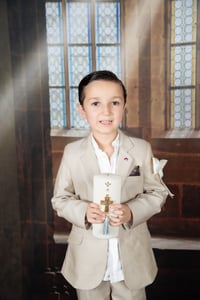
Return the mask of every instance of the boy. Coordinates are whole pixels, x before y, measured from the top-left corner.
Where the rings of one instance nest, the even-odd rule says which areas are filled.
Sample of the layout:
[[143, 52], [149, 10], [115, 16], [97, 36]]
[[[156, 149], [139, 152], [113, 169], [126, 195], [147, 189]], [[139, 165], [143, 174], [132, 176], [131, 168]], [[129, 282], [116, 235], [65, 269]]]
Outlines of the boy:
[[[78, 109], [83, 118], [87, 120], [92, 131], [87, 137], [66, 146], [56, 180], [54, 195], [52, 199], [52, 204], [58, 215], [72, 223], [72, 228], [68, 241], [68, 247], [62, 270], [62, 274], [77, 290], [78, 299], [85, 300], [146, 300], [145, 287], [152, 283], [157, 273], [157, 269], [151, 246], [151, 238], [146, 223], [149, 218], [160, 211], [169, 192], [167, 188], [158, 175], [152, 172], [152, 152], [149, 143], [144, 140], [127, 136], [118, 129], [122, 119], [126, 103], [126, 90], [122, 82], [111, 71], [97, 71], [84, 76], [79, 85], [79, 102]], [[99, 239], [92, 234], [92, 225], [104, 223], [105, 213], [101, 210], [99, 205], [93, 202], [93, 176], [101, 173], [112, 173], [122, 176], [121, 204], [111, 204], [110, 209], [115, 212], [109, 216], [109, 225], [119, 227], [119, 234], [117, 238], [105, 239]]]

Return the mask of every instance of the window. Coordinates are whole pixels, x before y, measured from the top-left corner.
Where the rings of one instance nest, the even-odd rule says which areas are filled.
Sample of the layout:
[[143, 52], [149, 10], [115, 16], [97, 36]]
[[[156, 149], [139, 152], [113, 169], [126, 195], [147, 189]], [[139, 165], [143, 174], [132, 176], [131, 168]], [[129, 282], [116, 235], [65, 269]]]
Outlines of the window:
[[120, 47], [121, 39], [120, 13], [121, 9], [119, 0], [106, 1], [98, 0], [81, 0], [64, 0], [60, 1], [50, 1], [46, 2], [46, 22], [48, 51], [49, 85], [51, 122], [52, 129], [68, 129], [72, 128], [77, 129], [86, 129], [88, 125], [79, 115], [76, 109], [76, 105], [78, 101], [78, 84], [82, 77], [91, 71], [105, 69], [111, 70], [121, 77], [121, 51]]
[[170, 115], [169, 128], [174, 129], [198, 129], [198, 119], [197, 108], [198, 104], [197, 89], [199, 78], [198, 79], [197, 64], [198, 59], [197, 52], [197, 0], [171, 0], [170, 3], [170, 66], [170, 89], [169, 87], [170, 95]]

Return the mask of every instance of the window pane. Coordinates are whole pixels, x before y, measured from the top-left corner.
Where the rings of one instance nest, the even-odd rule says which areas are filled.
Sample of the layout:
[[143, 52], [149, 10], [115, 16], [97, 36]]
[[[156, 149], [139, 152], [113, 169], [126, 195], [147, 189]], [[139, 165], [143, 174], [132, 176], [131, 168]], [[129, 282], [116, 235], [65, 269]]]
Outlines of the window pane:
[[188, 45], [184, 46], [177, 46], [172, 48], [171, 53], [171, 83], [172, 86], [177, 86], [194, 85], [195, 83], [195, 69], [196, 47], [191, 45]]
[[68, 34], [67, 32], [68, 42], [68, 59], [69, 71], [68, 69], [69, 81], [70, 93], [69, 93], [71, 128], [88, 128], [87, 121], [83, 120], [76, 108], [78, 101], [78, 85], [81, 79], [88, 73], [92, 70], [91, 45], [90, 47], [91, 39], [90, 16], [90, 3], [81, 1], [75, 2], [70, 2], [70, 0], [67, 4], [67, 26]]
[[70, 91], [70, 107], [71, 113], [70, 111], [71, 121], [71, 127], [73, 128], [84, 129], [88, 129], [89, 127], [89, 126], [85, 119], [83, 119], [77, 110], [76, 105], [77, 107], [78, 99], [78, 89], [76, 88], [71, 88]]
[[90, 17], [89, 19], [90, 13], [90, 4], [86, 2], [82, 2], [81, 1], [77, 2], [68, 2], [67, 5], [67, 18], [68, 38], [68, 42], [77, 44], [84, 43], [89, 43], [91, 39], [90, 36], [90, 27], [89, 29], [90, 23]]
[[66, 106], [65, 87], [64, 64], [63, 41], [62, 13], [61, 7], [61, 3], [53, 2], [46, 2], [46, 26], [47, 32], [48, 54], [48, 61], [49, 83], [50, 106], [50, 110], [51, 128], [62, 128], [66, 126]]
[[118, 4], [116, 0], [114, 3], [110, 2], [100, 2], [96, 3], [96, 43], [102, 43], [104, 44], [115, 43], [115, 44], [120, 42], [120, 17], [119, 2]]
[[172, 116], [171, 120], [172, 124], [171, 123], [172, 128], [177, 128], [181, 129], [188, 128], [188, 129], [193, 127], [194, 126], [193, 122], [194, 118], [194, 106], [195, 90], [193, 89], [181, 89], [177, 90], [172, 90], [171, 93], [171, 98], [174, 99], [172, 107]]
[[172, 33], [172, 43], [188, 42], [195, 41], [196, 41], [196, 0], [175, 0], [177, 1], [172, 1], [172, 16], [173, 20]]
[[91, 65], [90, 52], [88, 47], [86, 46], [79, 47], [75, 46], [71, 46], [73, 47], [69, 47], [69, 57], [68, 61], [69, 65], [69, 75], [70, 97], [70, 111], [71, 123], [71, 127], [76, 128], [86, 128], [88, 127], [87, 122], [82, 120], [82, 118], [77, 110], [76, 106], [78, 102], [78, 85], [80, 81], [91, 69]]
[[65, 85], [64, 72], [64, 68], [63, 51], [63, 47], [57, 46], [49, 46], [48, 49], [48, 59], [49, 77], [49, 85], [52, 86], [63, 86]]
[[120, 47], [114, 46], [97, 46], [96, 52], [97, 60], [97, 68], [98, 70], [103, 69], [107, 69], [112, 71], [118, 75], [119, 77], [120, 75]]
[[46, 5], [46, 19], [47, 39], [47, 43], [50, 44], [57, 44], [62, 42], [63, 38], [62, 39], [63, 34], [62, 29], [62, 18], [61, 7], [61, 3], [47, 2]]
[[62, 128], [66, 126], [65, 119], [66, 121], [66, 116], [65, 114], [66, 110], [65, 89], [63, 88], [50, 88], [49, 93], [50, 91], [50, 102], [51, 120], [51, 126], [55, 128]]
[[185, 129], [184, 128], [190, 129], [195, 127], [195, 99], [196, 77], [196, 41], [197, 19], [197, 0], [173, 0], [171, 3], [171, 13], [172, 11], [171, 20], [171, 84], [170, 82], [171, 90], [171, 128]]
[[75, 86], [77, 87], [79, 83], [83, 76], [87, 74], [91, 69], [91, 61], [90, 48], [87, 46], [70, 46], [69, 49], [68, 55], [69, 55], [68, 59], [69, 67], [69, 85], [71, 86]]

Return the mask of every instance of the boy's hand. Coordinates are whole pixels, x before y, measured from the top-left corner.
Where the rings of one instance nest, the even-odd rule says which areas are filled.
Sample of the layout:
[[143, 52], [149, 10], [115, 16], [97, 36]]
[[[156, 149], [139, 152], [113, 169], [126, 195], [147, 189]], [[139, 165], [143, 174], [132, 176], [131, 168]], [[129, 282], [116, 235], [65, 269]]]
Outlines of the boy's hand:
[[112, 204], [110, 207], [110, 214], [109, 218], [110, 222], [109, 221], [110, 225], [114, 226], [118, 226], [122, 224], [130, 222], [132, 219], [132, 213], [128, 205], [124, 204]]
[[86, 215], [87, 221], [90, 223], [95, 224], [99, 224], [104, 222], [105, 217], [105, 213], [100, 210], [100, 206], [98, 204], [94, 203], [90, 203], [87, 208]]

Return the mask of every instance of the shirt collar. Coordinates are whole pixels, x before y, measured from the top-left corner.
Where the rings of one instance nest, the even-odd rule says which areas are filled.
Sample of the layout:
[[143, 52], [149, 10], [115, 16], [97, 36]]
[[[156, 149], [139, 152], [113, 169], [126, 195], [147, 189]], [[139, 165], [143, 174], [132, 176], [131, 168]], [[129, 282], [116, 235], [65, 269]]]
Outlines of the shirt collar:
[[[118, 150], [119, 146], [119, 133], [118, 133], [115, 139], [112, 143], [113, 148], [114, 146], [115, 151]], [[103, 152], [99, 147], [94, 137], [93, 136], [92, 134], [92, 143], [94, 147], [95, 151], [99, 151]]]

